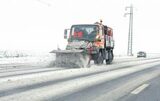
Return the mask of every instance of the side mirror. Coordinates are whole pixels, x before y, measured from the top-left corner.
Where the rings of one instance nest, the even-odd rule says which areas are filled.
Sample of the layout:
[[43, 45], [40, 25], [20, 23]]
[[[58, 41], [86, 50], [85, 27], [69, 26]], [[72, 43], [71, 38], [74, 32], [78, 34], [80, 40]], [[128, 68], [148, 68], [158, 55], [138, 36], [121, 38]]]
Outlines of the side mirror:
[[67, 29], [65, 29], [64, 32], [64, 39], [67, 39]]

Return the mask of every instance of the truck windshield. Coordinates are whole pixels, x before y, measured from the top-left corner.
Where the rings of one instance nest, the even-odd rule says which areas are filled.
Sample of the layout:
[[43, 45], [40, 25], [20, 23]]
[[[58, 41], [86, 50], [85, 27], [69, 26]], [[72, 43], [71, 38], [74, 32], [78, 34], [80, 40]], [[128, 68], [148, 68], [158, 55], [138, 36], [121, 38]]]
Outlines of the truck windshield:
[[99, 30], [97, 25], [74, 25], [73, 27], [72, 25], [71, 32], [71, 38], [70, 36], [71, 40], [80, 40], [93, 41], [95, 39], [97, 32], [98, 34], [98, 30]]

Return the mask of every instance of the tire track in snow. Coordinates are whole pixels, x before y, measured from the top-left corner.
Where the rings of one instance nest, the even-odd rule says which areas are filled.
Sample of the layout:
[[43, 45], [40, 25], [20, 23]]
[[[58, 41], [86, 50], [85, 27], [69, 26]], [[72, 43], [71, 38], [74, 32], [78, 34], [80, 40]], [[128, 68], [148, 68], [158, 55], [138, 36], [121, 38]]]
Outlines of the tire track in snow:
[[[11, 80], [16, 80], [19, 78], [17, 77], [22, 77], [27, 78], [27, 77], [31, 78], [30, 75], [34, 77], [34, 76], [49, 73], [47, 74], [51, 73], [56, 72], [60, 70], [62, 71], [69, 70], [65, 68], [58, 68], [54, 69], [56, 68], [52, 68], [48, 70], [34, 71], [34, 70], [30, 72], [26, 71], [18, 73], [19, 72], [15, 72], [15, 74], [13, 73], [14, 74], [5, 75], [1, 75], [0, 78], [1, 81], [8, 81], [8, 79]], [[160, 60], [158, 59], [154, 60], [152, 60], [140, 61], [139, 63], [135, 64], [134, 62], [130, 62], [128, 66], [125, 62], [123, 65], [117, 64], [119, 65], [115, 64], [109, 65], [106, 65], [111, 67], [109, 68], [104, 68], [108, 71], [110, 71], [123, 68], [127, 68], [132, 66], [136, 66], [137, 64], [137, 66], [141, 64], [148, 63], [150, 63], [155, 62]], [[72, 69], [75, 70], [80, 70], [78, 69]], [[91, 68], [91, 70], [93, 69], [95, 68]], [[104, 70], [102, 69], [102, 71], [106, 71]], [[73, 70], [70, 68], [69, 68], [69, 69]], [[104, 66], [106, 66], [105, 64]], [[82, 67], [81, 69], [83, 69]], [[100, 67], [99, 69], [101, 69]], [[3, 74], [2, 72], [1, 74]]]
[[[118, 87], [120, 87], [126, 83], [141, 77], [141, 76], [150, 74], [151, 73], [155, 72], [160, 71], [159, 65], [158, 65], [151, 68], [140, 71], [118, 78], [108, 81], [107, 81], [103, 83], [88, 87], [89, 88], [82, 89], [78, 91], [76, 91], [73, 93], [66, 95], [60, 95], [64, 97], [62, 97], [55, 100], [57, 101], [92, 101], [96, 99], [97, 97], [105, 94], [106, 96], [111, 91]], [[47, 101], [53, 101], [54, 98], [52, 97], [50, 98], [48, 98]], [[114, 93], [113, 96], [114, 98]], [[108, 98], [107, 100], [109, 100]], [[104, 99], [103, 101], [105, 101]]]
[[[32, 74], [41, 73], [51, 72], [61, 70], [65, 70], [62, 68], [58, 68], [54, 69], [50, 68], [45, 68], [47, 69], [43, 68], [45, 69], [34, 70], [22, 71], [24, 72], [17, 73], [17, 71], [12, 74], [4, 75], [2, 75], [1, 73], [0, 78], [5, 78], [19, 76], [28, 75]], [[14, 74], [15, 73], [17, 74]]]
[[[80, 78], [89, 77], [87, 76], [92, 76], [103, 73], [107, 73], [109, 71], [100, 71], [102, 72], [98, 72], [82, 75], [78, 75], [73, 77], [63, 78], [55, 80], [51, 80], [39, 83], [28, 85], [18, 87], [10, 89], [0, 90], [0, 97], [8, 96], [11, 95], [27, 91], [34, 89], [42, 88], [42, 87], [54, 85], [59, 83], [68, 81]], [[148, 68], [143, 71], [147, 70], [148, 72]]]
[[1, 69], [0, 74], [3, 73], [13, 72], [22, 71], [31, 70], [42, 69], [49, 68], [47, 67], [28, 67], [30, 68], [24, 67], [26, 68], [17, 68], [11, 69], [7, 70], [9, 69], [2, 70]]
[[149, 58], [124, 58], [126, 59], [121, 61], [118, 57], [117, 62], [116, 59], [112, 61], [114, 62], [112, 63], [119, 64], [117, 63], [122, 63], [134, 61], [142, 61], [155, 59], [159, 59], [160, 57], [153, 57]]
[[[128, 68], [112, 71], [98, 74], [85, 77], [83, 77], [67, 81], [58, 83], [53, 85], [47, 86], [37, 89], [33, 89], [29, 91], [24, 91], [26, 92], [19, 93], [5, 97], [2, 97], [1, 100], [6, 101], [12, 99], [13, 101], [16, 100], [35, 100], [44, 100], [51, 97], [53, 98], [56, 98], [61, 97], [62, 93], [64, 95], [73, 93], [74, 92], [79, 90], [84, 89], [91, 86], [102, 83], [108, 81], [118, 78], [123, 77], [121, 76], [129, 75], [129, 74], [137, 72], [148, 68], [152, 68], [152, 66], [155, 66], [160, 64], [159, 62], [154, 62], [156, 63], [151, 63], [146, 65], [146, 64], [140, 66], [136, 66], [133, 68]], [[45, 93], [40, 93], [40, 92], [44, 92]], [[56, 99], [52, 99], [54, 100]], [[31, 96], [32, 95], [34, 96]], [[28, 97], [29, 96], [31, 97]]]
[[[48, 86], [56, 85], [56, 84], [65, 82], [69, 81], [73, 81], [77, 79], [90, 77], [93, 76], [104, 74], [109, 73], [107, 69], [106, 71], [101, 71], [88, 74], [82, 75], [72, 76], [67, 78], [63, 78], [55, 80], [52, 80], [36, 84], [33, 84], [25, 86], [18, 87], [10, 89], [4, 90], [0, 90], [0, 97], [3, 97], [16, 94], [21, 93], [27, 91], [29, 91], [35, 89], [42, 88]], [[132, 67], [139, 66], [137, 65], [133, 65]], [[150, 63], [146, 63], [149, 64], [154, 62], [148, 62]], [[115, 71], [111, 71], [109, 72], [113, 72]], [[157, 62], [156, 60], [155, 62]], [[143, 65], [142, 63], [141, 65]]]

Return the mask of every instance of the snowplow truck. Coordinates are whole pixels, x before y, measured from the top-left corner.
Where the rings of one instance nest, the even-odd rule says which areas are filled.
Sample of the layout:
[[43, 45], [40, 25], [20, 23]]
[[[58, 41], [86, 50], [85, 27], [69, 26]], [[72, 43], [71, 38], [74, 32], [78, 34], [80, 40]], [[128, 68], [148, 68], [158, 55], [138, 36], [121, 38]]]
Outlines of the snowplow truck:
[[114, 56], [113, 51], [114, 47], [113, 32], [112, 28], [102, 24], [102, 22], [97, 22], [93, 24], [82, 24], [72, 25], [70, 29], [65, 29], [64, 32], [64, 38], [68, 40], [68, 43], [65, 50], [61, 50], [59, 49], [51, 51], [51, 53], [55, 53], [56, 54], [56, 58], [54, 62], [55, 67], [56, 66], [65, 67], [86, 67], [90, 66], [90, 61], [93, 60], [94, 62], [94, 64], [101, 64], [105, 61], [106, 64], [110, 64], [112, 61]]

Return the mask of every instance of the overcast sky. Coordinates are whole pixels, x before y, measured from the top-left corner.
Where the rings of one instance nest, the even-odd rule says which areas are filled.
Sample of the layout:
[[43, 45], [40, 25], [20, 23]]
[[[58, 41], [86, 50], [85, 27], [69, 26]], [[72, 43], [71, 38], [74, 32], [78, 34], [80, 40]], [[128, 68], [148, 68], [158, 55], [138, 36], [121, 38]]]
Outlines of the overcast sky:
[[59, 44], [60, 48], [64, 48], [66, 42], [63, 38], [63, 33], [65, 28], [69, 28], [72, 24], [93, 23], [99, 21], [99, 19], [103, 19], [103, 24], [107, 25], [113, 28], [114, 32], [115, 46], [115, 50], [114, 50], [116, 54], [126, 54], [127, 52], [128, 25], [129, 16], [124, 17], [124, 13], [129, 11], [125, 11], [125, 7], [130, 5], [132, 1], [134, 8], [134, 15], [133, 46], [133, 52], [135, 53], [140, 50], [145, 51], [151, 53], [156, 53], [160, 52], [160, 48], [158, 44], [160, 43], [160, 32], [159, 28], [160, 24], [160, 15], [158, 10], [160, 9], [160, 4], [159, 0], [100, 0], [0, 0], [0, 49], [3, 50], [9, 49], [10, 50], [24, 50], [37, 51], [48, 52], [55, 49]]

